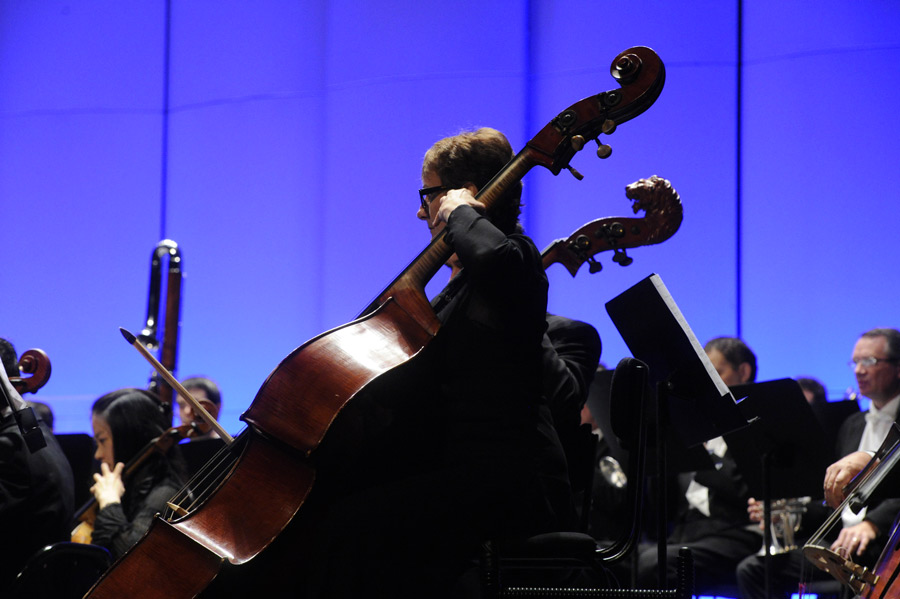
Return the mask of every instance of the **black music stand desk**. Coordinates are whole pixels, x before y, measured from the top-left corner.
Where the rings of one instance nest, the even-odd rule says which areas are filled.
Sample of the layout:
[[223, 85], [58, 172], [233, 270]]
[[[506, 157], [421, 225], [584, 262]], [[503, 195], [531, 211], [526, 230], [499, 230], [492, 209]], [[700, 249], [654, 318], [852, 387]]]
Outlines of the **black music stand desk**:
[[[657, 394], [656, 473], [660, 481], [664, 481], [671, 461], [678, 463], [676, 471], [700, 470], [713, 467], [712, 462], [701, 443], [747, 426], [747, 422], [741, 413], [733, 396], [718, 374], [659, 275], [652, 274], [606, 303], [607, 311], [633, 356], [647, 364], [650, 383], [654, 386]], [[664, 588], [666, 563], [666, 496], [662, 490], [658, 508], [658, 528], [660, 588]], [[672, 441], [672, 431], [680, 441]]]

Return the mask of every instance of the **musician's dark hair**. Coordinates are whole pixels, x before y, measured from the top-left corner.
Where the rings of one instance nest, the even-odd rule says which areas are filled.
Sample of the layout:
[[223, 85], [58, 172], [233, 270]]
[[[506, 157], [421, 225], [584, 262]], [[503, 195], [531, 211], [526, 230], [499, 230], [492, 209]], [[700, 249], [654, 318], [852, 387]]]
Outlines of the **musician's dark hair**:
[[860, 338], [870, 338], [885, 337], [887, 346], [888, 359], [893, 360], [900, 360], [900, 331], [893, 328], [874, 328], [862, 334]]
[[716, 337], [707, 342], [704, 349], [707, 353], [713, 350], [719, 351], [732, 368], [737, 369], [743, 363], [748, 363], [751, 368], [749, 382], [753, 382], [756, 380], [757, 368], [757, 360], [754, 353], [745, 342], [738, 338], [734, 337]]
[[193, 376], [182, 381], [182, 386], [189, 391], [195, 388], [201, 389], [205, 392], [208, 399], [217, 406], [221, 406], [221, 392], [217, 384], [212, 380], [206, 377], [198, 376]]
[[112, 434], [113, 452], [116, 462], [126, 463], [143, 449], [149, 442], [163, 433], [169, 428], [164, 409], [157, 395], [145, 389], [124, 388], [105, 394], [95, 401], [92, 407], [92, 414], [102, 418], [108, 425]]
[[798, 377], [796, 380], [802, 389], [812, 392], [813, 398], [811, 404], [815, 405], [827, 403], [827, 393], [822, 383], [817, 379], [810, 377]]
[[16, 351], [12, 343], [4, 338], [0, 338], [0, 359], [2, 359], [2, 363], [8, 377], [19, 377], [21, 373], [20, 373], [18, 365], [18, 359]]
[[[423, 161], [422, 174], [433, 173], [439, 177], [442, 185], [452, 188], [461, 188], [470, 184], [481, 190], [513, 157], [513, 150], [505, 135], [496, 129], [488, 128], [480, 128], [473, 131], [464, 131], [456, 135], [439, 140], [426, 153]], [[521, 201], [522, 185], [518, 180], [493, 206], [488, 216], [493, 224], [506, 234], [514, 233], [521, 211]]]

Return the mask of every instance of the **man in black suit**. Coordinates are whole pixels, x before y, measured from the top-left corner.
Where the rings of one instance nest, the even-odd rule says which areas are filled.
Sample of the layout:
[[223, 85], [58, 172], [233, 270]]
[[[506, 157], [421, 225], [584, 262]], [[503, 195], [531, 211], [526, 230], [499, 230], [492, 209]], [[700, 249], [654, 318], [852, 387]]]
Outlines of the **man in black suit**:
[[0, 383], [7, 388], [11, 405], [0, 400], [0, 524], [4, 532], [4, 539], [0, 546], [0, 595], [1, 597], [30, 557], [44, 545], [68, 539], [74, 506], [74, 483], [70, 465], [46, 423], [38, 421], [46, 446], [33, 452], [28, 448], [12, 411], [26, 408], [26, 403], [9, 383], [8, 376], [19, 376], [15, 351], [7, 341], [0, 339], [4, 362]]
[[[882, 443], [892, 423], [896, 421], [900, 404], [900, 330], [881, 328], [868, 331], [859, 338], [853, 350], [851, 364], [857, 379], [860, 393], [871, 400], [870, 410], [850, 415], [839, 430], [836, 449], [838, 455], [846, 456], [827, 469], [824, 482], [825, 498], [833, 509], [844, 499], [842, 489], [865, 464]], [[845, 552], [861, 564], [869, 566], [874, 564], [883, 548], [894, 519], [900, 510], [900, 498], [878, 501], [856, 515], [847, 507], [842, 513], [842, 527], [830, 546], [833, 551]], [[796, 590], [804, 567], [820, 577], [827, 576], [811, 567], [798, 549], [776, 557], [775, 568], [770, 568], [770, 587], [776, 596], [787, 595]], [[766, 598], [764, 585], [765, 565], [761, 556], [749, 556], [738, 565], [737, 575], [742, 599]], [[811, 502], [811, 515], [824, 522], [824, 514]], [[813, 518], [804, 518], [803, 527], [814, 527]]]
[[461, 597], [472, 562], [485, 540], [514, 540], [540, 533], [569, 530], [578, 525], [564, 455], [552, 425], [544, 384], [547, 281], [538, 250], [518, 229], [520, 186], [512, 185], [490, 210], [474, 197], [513, 156], [512, 149], [499, 130], [481, 129], [440, 140], [425, 155], [417, 216], [453, 250], [451, 281], [431, 303], [442, 327], [431, 343], [410, 361], [373, 380], [342, 410], [314, 455], [318, 478], [297, 524], [311, 528], [309, 553], [296, 552], [302, 588], [292, 596], [321, 597]]
[[[578, 441], [578, 431], [581, 425], [581, 417], [601, 354], [601, 340], [595, 328], [587, 323], [547, 313], [547, 329], [543, 341], [544, 395], [548, 402], [553, 424], [563, 449], [571, 475], [572, 469], [585, 468], [585, 460], [595, 463], [595, 456], [585, 456]], [[573, 489], [577, 494], [585, 489]]]

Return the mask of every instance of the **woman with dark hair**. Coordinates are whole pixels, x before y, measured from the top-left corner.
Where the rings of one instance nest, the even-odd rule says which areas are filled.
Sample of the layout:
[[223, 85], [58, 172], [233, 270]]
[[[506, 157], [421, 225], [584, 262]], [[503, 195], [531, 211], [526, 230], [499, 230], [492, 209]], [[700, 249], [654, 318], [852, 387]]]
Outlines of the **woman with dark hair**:
[[142, 537], [149, 527], [155, 514], [164, 512], [168, 500], [182, 488], [183, 478], [175, 446], [165, 456], [154, 451], [125, 482], [122, 477], [124, 465], [141, 452], [151, 440], [163, 434], [168, 428], [164, 410], [155, 394], [142, 389], [124, 388], [107, 394], [99, 398], [92, 407], [92, 425], [97, 449], [94, 456], [101, 464], [101, 472], [94, 475], [95, 484], [90, 488], [99, 505], [91, 542], [109, 549], [114, 559], [118, 558]]

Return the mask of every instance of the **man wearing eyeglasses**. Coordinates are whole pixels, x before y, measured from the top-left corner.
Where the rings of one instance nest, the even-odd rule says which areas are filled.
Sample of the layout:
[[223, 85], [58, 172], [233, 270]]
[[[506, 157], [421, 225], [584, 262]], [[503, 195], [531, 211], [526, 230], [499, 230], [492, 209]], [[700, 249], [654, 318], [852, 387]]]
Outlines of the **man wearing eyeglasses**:
[[[900, 330], [887, 328], [869, 330], [861, 336], [854, 348], [850, 365], [855, 374], [860, 394], [872, 400], [868, 412], [851, 415], [840, 429], [838, 443], [851, 444], [854, 439], [858, 439], [857, 450], [828, 468], [824, 483], [827, 501], [834, 507], [840, 504], [843, 488], [861, 468], [854, 468], [854, 464], [865, 463], [880, 446], [897, 417], [900, 406]], [[855, 555], [863, 555], [874, 538], [888, 531], [900, 505], [899, 500], [890, 513], [885, 514], [882, 505], [869, 510], [859, 522], [854, 523], [845, 509], [844, 527], [832, 548], [843, 547]]]
[[[514, 155], [508, 141], [498, 130], [478, 129], [438, 141], [425, 156], [417, 215], [435, 236], [445, 230], [444, 239], [453, 252], [451, 281], [431, 303], [442, 326], [436, 337], [414, 359], [370, 384], [342, 413], [334, 425], [352, 429], [355, 448], [335, 450], [324, 443], [317, 453], [320, 476], [312, 498], [317, 533], [314, 552], [303, 565], [311, 596], [348, 597], [435, 598], [470, 596], [472, 564], [486, 540], [504, 541], [546, 532], [570, 530], [578, 524], [563, 451], [553, 428], [544, 394], [544, 345], [548, 284], [538, 249], [518, 228], [521, 183], [515, 182], [488, 210], [474, 197]], [[599, 337], [597, 351], [589, 370], [592, 375], [599, 356]]]
[[[509, 144], [501, 132], [488, 128], [481, 128], [438, 141], [425, 156], [422, 172], [423, 188], [419, 190], [420, 205], [416, 218], [425, 221], [433, 238], [445, 228], [447, 215], [462, 203], [467, 203], [480, 211], [483, 207], [473, 197], [506, 162], [506, 155], [499, 150]], [[589, 388], [600, 359], [601, 341], [595, 328], [590, 324], [556, 315], [547, 314], [547, 330], [543, 342], [544, 394], [549, 404], [552, 422], [569, 464], [580, 463], [584, 458], [579, 454], [578, 429], [581, 423], [581, 411], [586, 402]], [[523, 233], [518, 218], [521, 206], [521, 182], [516, 182], [507, 193], [508, 200], [496, 202], [491, 219], [502, 227], [511, 228], [518, 234]], [[463, 264], [458, 255], [453, 254], [447, 264], [451, 269], [451, 280], [462, 271]]]
[[[843, 500], [843, 488], [865, 465], [884, 440], [891, 426], [896, 420], [900, 403], [900, 331], [889, 328], [878, 328], [865, 332], [856, 342], [849, 365], [854, 370], [860, 394], [871, 400], [869, 411], [852, 414], [842, 425], [839, 431], [836, 446], [837, 454], [846, 456], [827, 469], [824, 482], [825, 499], [832, 508], [837, 508]], [[893, 521], [900, 510], [900, 499], [889, 498], [870, 502], [870, 506], [855, 514], [847, 507], [841, 513], [841, 529], [829, 548], [869, 568], [875, 563], [885, 543]], [[812, 567], [797, 549], [787, 554], [776, 556], [770, 586], [775, 596], [785, 596], [796, 590], [801, 573]], [[752, 555], [739, 564], [737, 575], [742, 599], [766, 598], [763, 559]], [[814, 569], [815, 579], [828, 579], [823, 572]], [[831, 512], [819, 513], [820, 522]], [[823, 512], [811, 505], [810, 512]]]

